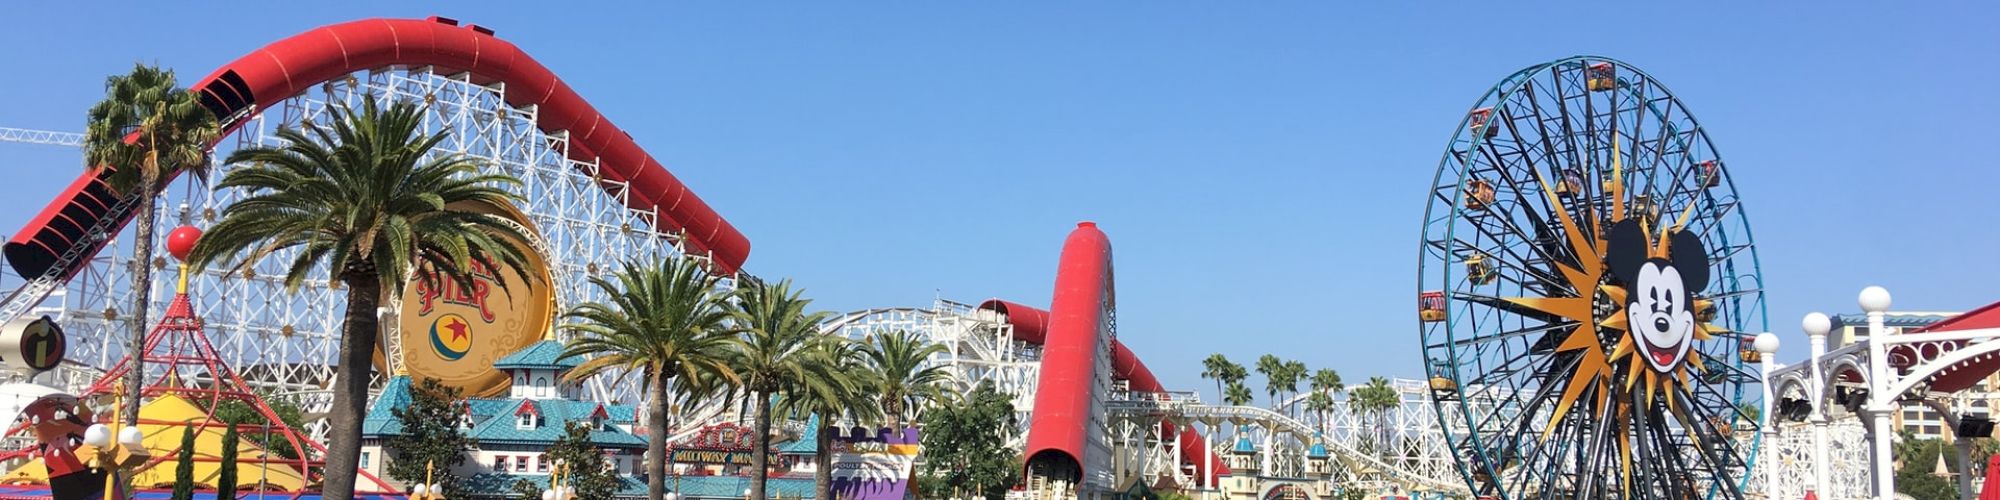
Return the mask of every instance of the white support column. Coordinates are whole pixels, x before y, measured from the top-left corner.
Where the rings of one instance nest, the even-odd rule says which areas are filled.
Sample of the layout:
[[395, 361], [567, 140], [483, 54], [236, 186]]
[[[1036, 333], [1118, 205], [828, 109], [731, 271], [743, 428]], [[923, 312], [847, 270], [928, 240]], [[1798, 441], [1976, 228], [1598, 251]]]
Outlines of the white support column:
[[1826, 338], [1831, 328], [1831, 319], [1825, 314], [1814, 312], [1809, 314], [1802, 320], [1802, 327], [1808, 335], [1811, 354], [1810, 365], [1811, 375], [1808, 389], [1812, 412], [1810, 419], [1812, 424], [1814, 445], [1813, 452], [1813, 477], [1812, 490], [1823, 496], [1831, 494], [1830, 460], [1831, 450], [1828, 438], [1830, 420], [1825, 409], [1827, 377], [1823, 360], [1826, 350]]
[[[1206, 432], [1202, 433], [1204, 448], [1208, 456], [1199, 458], [1203, 464], [1202, 469], [1206, 480], [1201, 489], [1217, 488], [1215, 467], [1220, 460], [1221, 454], [1214, 446], [1214, 437], [1220, 427], [1218, 421], [1204, 421], [1207, 425]], [[1212, 456], [1214, 460], [1210, 461]]]
[[1887, 388], [1891, 386], [1885, 342], [1888, 336], [1884, 326], [1884, 314], [1891, 305], [1891, 295], [1880, 286], [1869, 286], [1860, 293], [1858, 302], [1867, 315], [1869, 330], [1869, 406], [1873, 432], [1873, 466], [1875, 478], [1875, 495], [1880, 500], [1895, 500], [1894, 461], [1891, 447], [1893, 435], [1890, 418], [1896, 407], [1897, 395], [1888, 393]]
[[1759, 334], [1754, 341], [1754, 347], [1760, 354], [1761, 381], [1763, 408], [1759, 415], [1759, 427], [1762, 433], [1762, 441], [1759, 453], [1763, 454], [1764, 486], [1766, 500], [1778, 500], [1779, 459], [1777, 430], [1774, 424], [1773, 414], [1777, 408], [1775, 394], [1770, 377], [1774, 367], [1775, 356], [1780, 344], [1779, 337], [1769, 332]]
[[1277, 431], [1272, 426], [1270, 422], [1260, 422], [1260, 427], [1264, 430], [1263, 445], [1260, 451], [1262, 462], [1260, 474], [1265, 475], [1271, 475], [1274, 468], [1274, 444], [1273, 437]]

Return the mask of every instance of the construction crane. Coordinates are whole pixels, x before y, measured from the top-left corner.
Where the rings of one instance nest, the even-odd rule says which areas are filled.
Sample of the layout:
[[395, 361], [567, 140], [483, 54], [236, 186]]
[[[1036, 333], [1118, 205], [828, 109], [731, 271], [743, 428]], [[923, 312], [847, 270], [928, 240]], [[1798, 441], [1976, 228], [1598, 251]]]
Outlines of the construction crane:
[[0, 127], [0, 142], [17, 142], [35, 144], [43, 144], [74, 147], [81, 147], [84, 138], [83, 134], [64, 132], [48, 131]]

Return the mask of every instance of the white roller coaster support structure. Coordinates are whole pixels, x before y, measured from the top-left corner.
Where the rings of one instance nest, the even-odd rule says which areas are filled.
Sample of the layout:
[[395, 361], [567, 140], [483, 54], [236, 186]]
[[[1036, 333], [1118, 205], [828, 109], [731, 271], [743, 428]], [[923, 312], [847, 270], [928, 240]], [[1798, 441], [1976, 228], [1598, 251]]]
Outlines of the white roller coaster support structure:
[[[357, 105], [365, 98], [426, 103], [425, 132], [451, 131], [437, 151], [469, 156], [522, 181], [511, 189], [524, 200], [517, 206], [540, 236], [532, 244], [545, 255], [552, 276], [556, 310], [603, 298], [587, 279], [610, 272], [626, 261], [684, 254], [674, 236], [652, 231], [659, 214], [626, 209], [624, 185], [597, 175], [598, 166], [568, 159], [568, 131], [540, 131], [535, 107], [514, 108], [503, 99], [504, 84], [480, 84], [465, 73], [438, 73], [427, 67], [392, 67], [350, 74], [243, 118], [248, 124], [217, 147], [219, 159], [231, 149], [276, 144], [275, 129], [326, 119], [328, 107], [338, 103]], [[285, 290], [281, 278], [290, 253], [265, 258], [248, 273], [207, 270], [191, 276], [190, 292], [217, 350], [252, 386], [304, 405], [307, 413], [322, 413], [327, 405], [345, 292], [332, 287], [323, 269], [312, 274], [296, 291]], [[88, 237], [113, 240], [94, 255], [63, 256], [67, 260], [90, 259], [65, 283], [60, 277], [21, 277], [0, 309], [5, 321], [29, 313], [50, 315], [61, 321], [73, 338], [69, 358], [86, 367], [59, 380], [68, 390], [80, 389], [125, 354], [120, 335], [127, 321], [157, 321], [118, 313], [130, 305], [129, 275], [135, 268], [164, 273], [169, 262], [130, 263], [130, 238], [115, 238], [123, 227], [97, 227]], [[183, 178], [161, 194], [161, 224], [210, 224], [238, 194], [198, 189]], [[585, 384], [591, 399], [640, 405], [651, 404], [637, 393], [638, 384], [626, 384], [613, 377], [600, 377]], [[392, 363], [400, 357], [397, 302], [392, 300], [384, 310], [384, 343]], [[0, 129], [8, 140], [72, 145], [72, 135]], [[686, 428], [716, 418], [724, 404], [693, 404], [696, 414], [677, 416]], [[165, 311], [172, 280], [154, 280], [152, 312]]]
[[13, 142], [74, 147], [81, 147], [84, 138], [83, 134], [66, 132], [0, 127], [0, 142]]

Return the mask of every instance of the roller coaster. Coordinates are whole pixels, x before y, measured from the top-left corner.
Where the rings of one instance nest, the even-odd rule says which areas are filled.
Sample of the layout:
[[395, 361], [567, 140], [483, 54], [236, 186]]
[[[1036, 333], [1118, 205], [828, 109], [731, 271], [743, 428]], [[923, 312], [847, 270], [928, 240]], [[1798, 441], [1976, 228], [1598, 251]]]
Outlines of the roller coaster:
[[[1607, 464], [1594, 452], [1549, 451], [1522, 437], [1556, 426], [1603, 438], [1591, 415], [1547, 413], [1552, 393], [1532, 365], [1495, 368], [1482, 362], [1537, 363], [1556, 349], [1541, 333], [1602, 318], [1571, 313], [1556, 300], [1602, 301], [1600, 297], [1538, 297], [1535, 293], [1583, 293], [1550, 283], [1558, 277], [1601, 279], [1569, 268], [1599, 235], [1572, 236], [1576, 248], [1566, 248], [1551, 235], [1595, 226], [1568, 222], [1607, 209], [1613, 223], [1627, 214], [1626, 185], [1663, 192], [1630, 196], [1631, 216], [1657, 223], [1682, 204], [1702, 207], [1695, 222], [1718, 242], [1723, 292], [1707, 305], [1727, 320], [1691, 359], [1734, 369], [1732, 334], [1762, 325], [1761, 284], [1736, 199], [1706, 143], [1673, 146], [1700, 131], [1656, 83], [1622, 64], [1575, 57], [1525, 70], [1481, 101], [1504, 100], [1530, 79], [1548, 76], [1557, 103], [1609, 99], [1601, 131], [1538, 134], [1577, 142], [1562, 153], [1579, 157], [1574, 166], [1537, 166], [1521, 151], [1492, 151], [1529, 144], [1515, 125], [1547, 125], [1538, 108], [1478, 108], [1467, 116], [1439, 171], [1426, 221], [1422, 286], [1443, 286], [1420, 296], [1428, 380], [1395, 380], [1399, 404], [1381, 411], [1358, 411], [1337, 391], [1334, 411], [1309, 416], [1298, 396], [1268, 408], [1205, 404], [1198, 394], [1167, 389], [1119, 334], [1110, 240], [1094, 223], [1079, 223], [1061, 246], [1050, 305], [1037, 307], [1000, 299], [854, 311], [823, 324], [825, 334], [859, 338], [890, 331], [914, 332], [948, 348], [931, 361], [947, 367], [962, 391], [987, 382], [1013, 398], [1018, 416], [1009, 442], [1021, 449], [1027, 477], [1021, 496], [1047, 498], [1105, 494], [1138, 484], [1196, 491], [1232, 491], [1261, 498], [1320, 497], [1353, 490], [1432, 498], [1552, 495], [1595, 480], [1580, 464], [1523, 468], [1519, 457]], [[257, 49], [191, 86], [224, 126], [216, 157], [232, 149], [275, 144], [275, 130], [327, 118], [330, 108], [370, 101], [423, 102], [427, 131], [452, 131], [441, 151], [471, 156], [521, 180], [518, 211], [552, 277], [555, 308], [601, 299], [587, 281], [626, 260], [686, 256], [704, 260], [721, 273], [746, 279], [750, 241], [545, 66], [486, 27], [434, 16], [427, 19], [370, 19], [317, 28]], [[167, 262], [128, 262], [132, 245], [159, 245], [120, 237], [140, 197], [112, 191], [98, 173], [84, 173], [7, 242], [1, 322], [35, 314], [54, 317], [76, 338], [69, 361], [49, 383], [76, 391], [128, 354], [117, 340], [135, 318], [119, 309], [132, 302], [129, 273], [162, 271]], [[247, 271], [202, 270], [192, 277], [195, 304], [219, 353], [254, 387], [318, 414], [328, 407], [343, 296], [323, 270], [293, 292], [281, 283], [283, 253]], [[1702, 487], [1735, 497], [1750, 434], [1718, 415], [1684, 417], [1643, 459], [1701, 467]], [[169, 224], [209, 224], [237, 195], [203, 189], [184, 179], [162, 186], [156, 207]], [[1732, 412], [1747, 380], [1737, 369], [1675, 384], [1706, 412]], [[1643, 145], [1615, 119], [1626, 113], [1660, 122], [1643, 178], [1619, 167], [1622, 144]], [[597, 401], [651, 405], [617, 375], [589, 381], [588, 395]], [[674, 407], [675, 421], [692, 424], [733, 418], [725, 401]], [[74, 134], [0, 128], [0, 140], [75, 147]], [[382, 348], [388, 374], [405, 358], [399, 322], [391, 320]], [[1593, 484], [1605, 492], [1654, 491], [1641, 484]], [[1506, 220], [1540, 205], [1559, 208], [1526, 215], [1527, 224]], [[1526, 298], [1494, 299], [1494, 283]], [[156, 316], [171, 294], [152, 289]], [[387, 319], [407, 314], [394, 304], [380, 312]], [[1674, 107], [1663, 115], [1642, 113], [1658, 103]], [[1600, 415], [1625, 415], [1614, 405], [1593, 409]]]

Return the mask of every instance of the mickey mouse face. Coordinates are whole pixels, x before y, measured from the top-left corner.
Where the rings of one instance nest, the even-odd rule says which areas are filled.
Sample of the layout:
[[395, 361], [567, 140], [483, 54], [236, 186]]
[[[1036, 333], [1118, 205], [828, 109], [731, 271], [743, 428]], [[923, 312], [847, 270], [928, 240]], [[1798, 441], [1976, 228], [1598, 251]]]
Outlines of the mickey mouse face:
[[1706, 251], [1699, 238], [1685, 231], [1675, 231], [1669, 235], [1668, 258], [1650, 257], [1649, 237], [1636, 220], [1627, 220], [1614, 225], [1610, 234], [1608, 258], [1612, 273], [1626, 286], [1626, 320], [1641, 354], [1652, 368], [1663, 373], [1679, 367], [1691, 348], [1696, 329], [1693, 300], [1696, 292], [1706, 287], [1708, 279], [1708, 263]]

